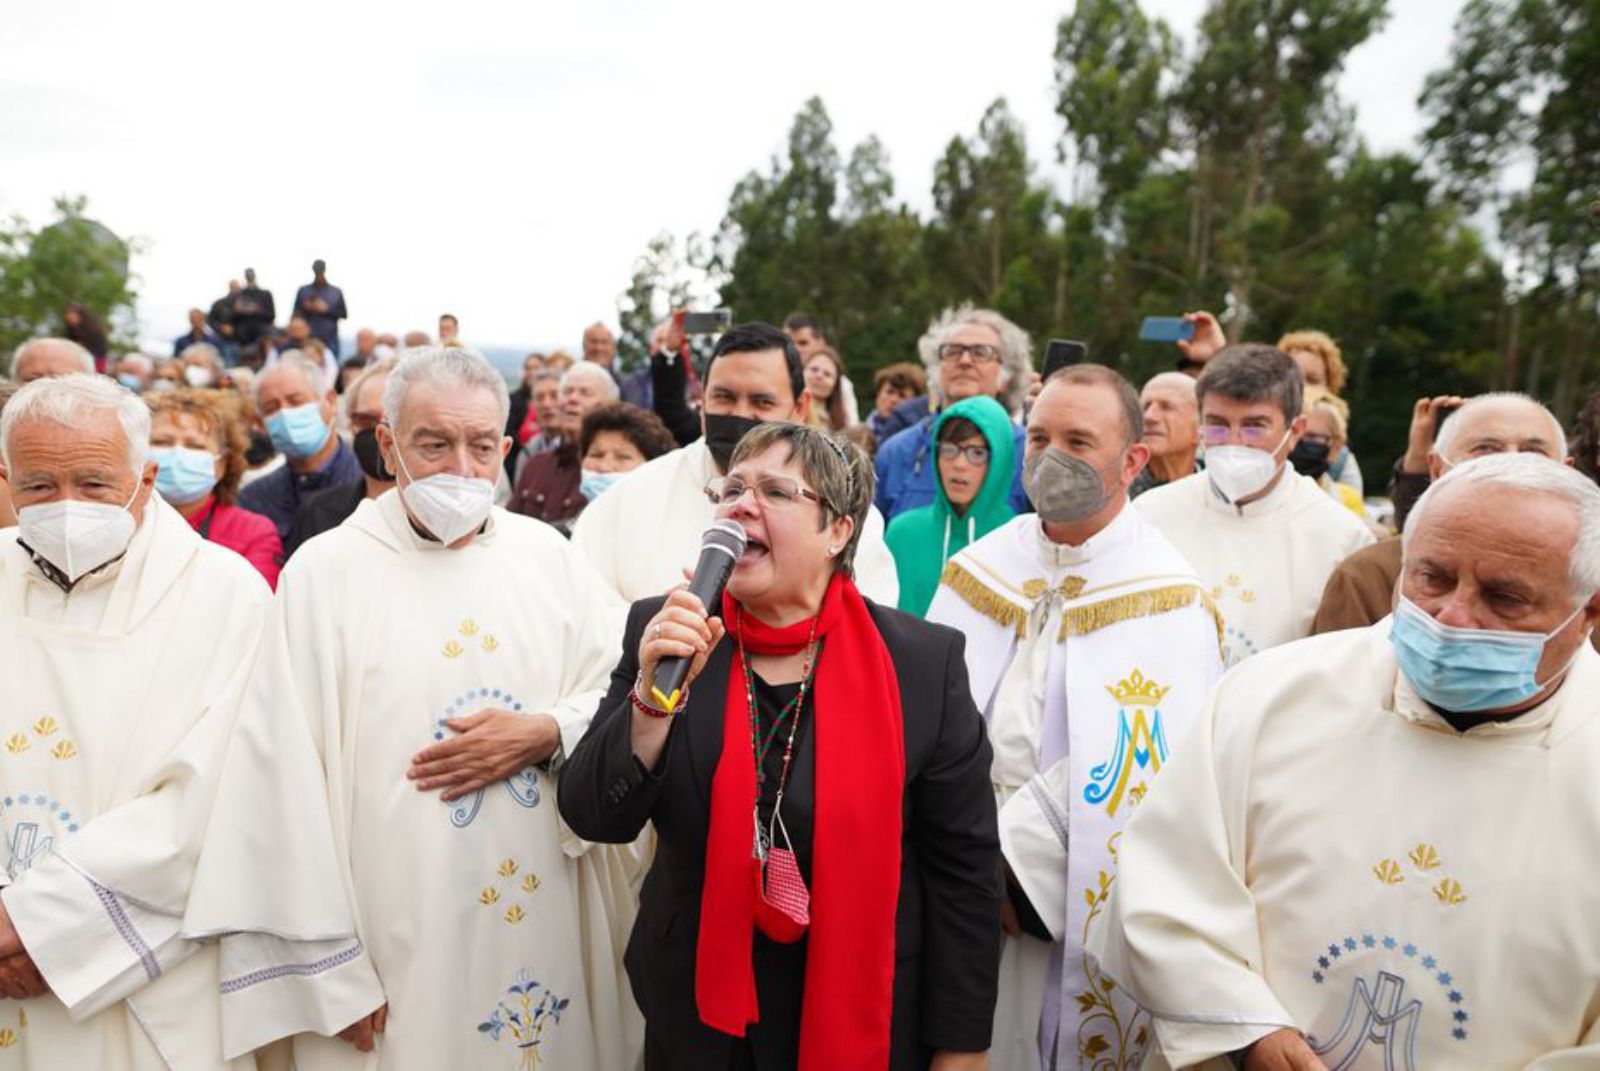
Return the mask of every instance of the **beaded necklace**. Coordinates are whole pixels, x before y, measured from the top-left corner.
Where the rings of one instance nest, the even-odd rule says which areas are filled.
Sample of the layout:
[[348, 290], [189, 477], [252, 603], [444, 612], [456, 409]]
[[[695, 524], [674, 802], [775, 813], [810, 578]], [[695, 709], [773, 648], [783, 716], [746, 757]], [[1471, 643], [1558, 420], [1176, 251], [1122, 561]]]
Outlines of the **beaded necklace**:
[[752, 664], [742, 642], [742, 607], [735, 632], [743, 674], [757, 784], [756, 855], [763, 859], [771, 844], [771, 831], [762, 829], [759, 819], [759, 803], [760, 787], [766, 783], [764, 760], [786, 722], [789, 727], [773, 809], [774, 822], [781, 821], [778, 816], [791, 766], [792, 758], [803, 706], [813, 680], [822, 645], [815, 640], [820, 615], [813, 619], [806, 643], [799, 691], [780, 711], [763, 741]]

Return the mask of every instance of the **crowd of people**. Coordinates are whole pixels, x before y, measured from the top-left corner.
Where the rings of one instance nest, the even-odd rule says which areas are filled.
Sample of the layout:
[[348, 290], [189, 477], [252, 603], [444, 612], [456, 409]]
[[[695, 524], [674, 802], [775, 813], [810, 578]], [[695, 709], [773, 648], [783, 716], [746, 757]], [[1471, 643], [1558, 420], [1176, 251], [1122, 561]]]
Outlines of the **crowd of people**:
[[[816, 315], [727, 327], [697, 364], [680, 314], [658, 325], [647, 366], [624, 374], [607, 325], [585, 329], [579, 354], [530, 353], [512, 385], [441, 315], [435, 337], [361, 329], [341, 356], [345, 299], [317, 260], [280, 333], [273, 299], [249, 270], [160, 357], [112, 353], [87, 309], [15, 350], [0, 389], [0, 834], [0, 1069], [750, 1068], [1044, 1071], [1235, 1066], [1250, 1070], [1600, 1067], [1600, 897], [1583, 869], [1600, 843], [1600, 495], [1595, 403], [1572, 434], [1537, 399], [1514, 393], [1420, 398], [1395, 466], [1351, 454], [1345, 363], [1328, 332], [1231, 343], [1212, 314], [1192, 311], [1171, 368], [1141, 384], [1087, 360], [1041, 374], [1029, 335], [996, 311], [962, 304], [933, 317], [912, 361], [882, 362], [859, 400], [839, 344]], [[709, 606], [684, 581], [720, 554], [734, 561]]]

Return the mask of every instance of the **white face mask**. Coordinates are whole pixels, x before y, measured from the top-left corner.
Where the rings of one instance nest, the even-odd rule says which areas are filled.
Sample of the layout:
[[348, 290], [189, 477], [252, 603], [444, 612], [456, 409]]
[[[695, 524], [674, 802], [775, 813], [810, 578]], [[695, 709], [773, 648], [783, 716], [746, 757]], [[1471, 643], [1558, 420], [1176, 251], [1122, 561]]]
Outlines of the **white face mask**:
[[396, 443], [395, 454], [407, 482], [399, 486], [402, 499], [417, 521], [433, 535], [447, 546], [482, 527], [492, 510], [495, 486], [488, 480], [445, 473], [436, 474], [419, 481], [411, 478], [402, 454]]
[[1271, 450], [1232, 444], [1205, 448], [1204, 456], [1206, 472], [1214, 487], [1232, 504], [1261, 491], [1273, 478], [1281, 464], [1276, 454], [1291, 433], [1287, 429], [1285, 434]]
[[125, 552], [136, 529], [136, 523], [129, 509], [138, 495], [141, 484], [136, 483], [134, 493], [124, 507], [69, 499], [24, 507], [18, 511], [19, 536], [21, 541], [67, 576], [71, 582], [113, 560]]

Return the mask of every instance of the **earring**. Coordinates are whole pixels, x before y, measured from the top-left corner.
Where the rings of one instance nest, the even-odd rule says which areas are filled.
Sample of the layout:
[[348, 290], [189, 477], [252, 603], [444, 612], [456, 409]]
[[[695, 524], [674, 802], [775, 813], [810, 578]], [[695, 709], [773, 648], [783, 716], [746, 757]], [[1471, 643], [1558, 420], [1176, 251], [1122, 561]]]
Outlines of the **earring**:
[[835, 546], [829, 546], [826, 551], [830, 557], [836, 556], [839, 552], [839, 548]]

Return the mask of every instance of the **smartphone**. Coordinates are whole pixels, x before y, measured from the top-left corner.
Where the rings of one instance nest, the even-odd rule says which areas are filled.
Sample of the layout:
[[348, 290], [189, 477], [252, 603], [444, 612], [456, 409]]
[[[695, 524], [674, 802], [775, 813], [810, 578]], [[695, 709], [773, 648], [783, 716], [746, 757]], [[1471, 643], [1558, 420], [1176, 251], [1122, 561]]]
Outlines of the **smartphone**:
[[1194, 336], [1195, 328], [1193, 323], [1181, 317], [1148, 316], [1142, 322], [1138, 338], [1143, 341], [1164, 342], [1190, 341]]
[[1459, 406], [1440, 407], [1436, 412], [1433, 434], [1436, 443], [1443, 425], [1458, 411]]
[[1084, 341], [1064, 339], [1053, 339], [1048, 343], [1042, 369], [1042, 379], [1047, 380], [1057, 371], [1069, 365], [1084, 362], [1087, 358], [1087, 345]]
[[725, 308], [710, 311], [685, 313], [683, 319], [683, 329], [686, 334], [694, 335], [717, 334], [722, 333], [732, 326], [733, 321], [732, 310]]

